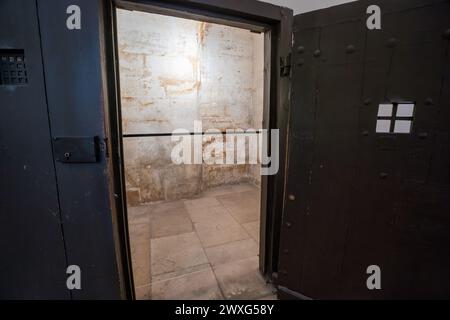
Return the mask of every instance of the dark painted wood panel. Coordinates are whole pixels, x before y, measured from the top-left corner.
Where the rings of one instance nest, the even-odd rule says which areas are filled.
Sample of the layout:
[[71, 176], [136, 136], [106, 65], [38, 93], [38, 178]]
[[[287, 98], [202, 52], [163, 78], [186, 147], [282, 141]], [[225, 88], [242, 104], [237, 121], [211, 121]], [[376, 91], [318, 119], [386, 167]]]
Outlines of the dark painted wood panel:
[[[302, 33], [302, 40], [294, 42], [292, 64], [294, 68], [291, 81], [296, 84], [291, 89], [292, 96], [290, 118], [290, 128], [294, 125], [294, 120], [305, 129], [301, 132], [294, 130], [290, 130], [289, 143], [288, 149], [289, 153], [287, 168], [288, 176], [288, 184], [286, 190], [287, 196], [283, 212], [281, 230], [279, 266], [279, 284], [297, 291], [299, 285], [299, 280], [303, 271], [300, 260], [295, 257], [303, 257], [305, 249], [304, 243], [304, 237], [307, 224], [300, 221], [306, 217], [310, 203], [301, 200], [308, 198], [311, 194], [309, 183], [310, 168], [314, 157], [314, 122], [316, 110], [316, 100], [317, 74], [315, 66], [316, 61], [312, 54], [319, 45], [320, 33], [315, 29], [311, 29]], [[298, 189], [292, 186], [294, 182], [302, 186], [302, 195], [297, 194]], [[291, 156], [295, 154], [303, 154], [302, 162]], [[293, 195], [296, 201], [291, 200]]]
[[[450, 202], [449, 151], [449, 70], [448, 39], [442, 36], [450, 27], [450, 1], [417, 0], [413, 1], [361, 1], [297, 16], [294, 25], [295, 50], [302, 54], [295, 54], [292, 87], [292, 106], [286, 198], [280, 252], [287, 252], [280, 258], [280, 285], [311, 298], [442, 298], [450, 296], [450, 268], [449, 213]], [[375, 134], [375, 128], [379, 103], [411, 100], [416, 103], [412, 134]], [[382, 12], [382, 31], [366, 31], [365, 10], [371, 3], [380, 5]], [[382, 272], [382, 290], [369, 291], [366, 286], [366, 268], [370, 265], [380, 265]]]

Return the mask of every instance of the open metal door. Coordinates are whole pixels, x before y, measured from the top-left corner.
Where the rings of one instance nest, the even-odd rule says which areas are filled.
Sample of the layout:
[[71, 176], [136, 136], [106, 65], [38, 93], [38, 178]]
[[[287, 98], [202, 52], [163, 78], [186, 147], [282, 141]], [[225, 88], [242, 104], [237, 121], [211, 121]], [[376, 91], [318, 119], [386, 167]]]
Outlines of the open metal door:
[[[287, 177], [281, 232], [278, 284], [281, 298], [345, 299], [418, 298], [450, 298], [450, 60], [449, 53], [450, 1], [362, 1], [295, 16], [294, 23], [293, 67]], [[377, 4], [381, 11], [381, 30], [369, 30], [367, 26], [367, 7]], [[381, 288], [372, 288], [366, 281], [373, 274], [369, 266], [379, 266]]]

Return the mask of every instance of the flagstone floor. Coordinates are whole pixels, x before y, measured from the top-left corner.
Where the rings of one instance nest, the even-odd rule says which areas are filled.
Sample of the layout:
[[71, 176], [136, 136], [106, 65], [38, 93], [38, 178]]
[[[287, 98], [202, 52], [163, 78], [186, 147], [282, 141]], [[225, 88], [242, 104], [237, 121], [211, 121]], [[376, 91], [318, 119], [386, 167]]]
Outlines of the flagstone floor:
[[128, 209], [133, 270], [137, 299], [261, 299], [276, 299], [273, 288], [265, 282], [258, 269], [260, 193], [260, 189], [250, 184], [238, 184], [211, 189], [192, 199], [157, 203]]

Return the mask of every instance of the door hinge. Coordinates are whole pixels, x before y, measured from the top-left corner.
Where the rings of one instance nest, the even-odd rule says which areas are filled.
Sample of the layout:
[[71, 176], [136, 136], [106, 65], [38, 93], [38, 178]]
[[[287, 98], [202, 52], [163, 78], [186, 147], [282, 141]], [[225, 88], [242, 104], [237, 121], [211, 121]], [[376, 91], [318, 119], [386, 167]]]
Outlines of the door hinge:
[[291, 72], [291, 53], [290, 53], [285, 57], [280, 57], [280, 76], [283, 77], [289, 77]]
[[103, 146], [104, 150], [105, 156], [107, 158], [109, 158], [110, 154], [109, 149], [108, 139], [106, 136], [104, 139], [104, 148]]

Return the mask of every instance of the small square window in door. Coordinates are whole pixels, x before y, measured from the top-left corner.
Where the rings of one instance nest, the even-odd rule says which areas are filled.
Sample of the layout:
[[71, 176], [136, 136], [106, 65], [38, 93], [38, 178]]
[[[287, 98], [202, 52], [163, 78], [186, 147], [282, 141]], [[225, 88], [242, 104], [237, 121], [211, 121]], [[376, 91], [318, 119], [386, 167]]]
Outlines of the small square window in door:
[[24, 50], [20, 49], [0, 49], [0, 85], [24, 85], [28, 83], [28, 78], [25, 59]]
[[411, 133], [414, 115], [414, 110], [415, 106], [414, 103], [386, 103], [379, 105], [376, 127], [376, 133], [384, 133], [405, 134], [409, 134]]

